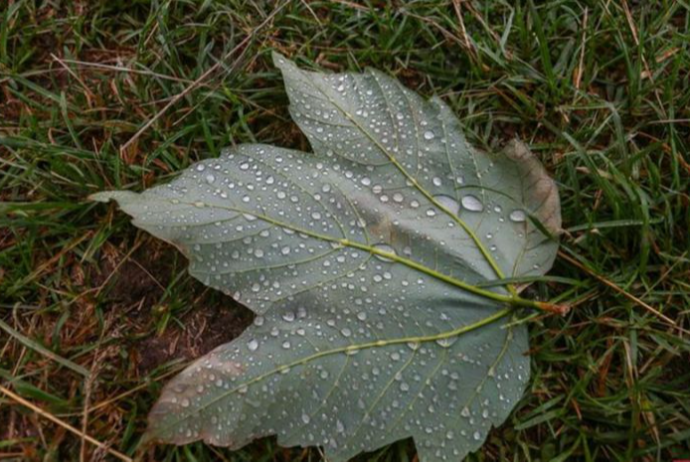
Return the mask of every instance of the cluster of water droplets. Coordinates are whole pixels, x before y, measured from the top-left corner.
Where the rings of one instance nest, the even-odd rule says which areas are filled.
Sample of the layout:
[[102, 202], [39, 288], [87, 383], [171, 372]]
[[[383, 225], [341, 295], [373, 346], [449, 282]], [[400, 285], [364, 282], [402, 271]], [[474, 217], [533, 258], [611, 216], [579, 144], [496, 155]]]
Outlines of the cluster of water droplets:
[[[192, 259], [191, 272], [201, 280], [234, 296], [258, 313], [252, 326], [239, 338], [195, 363], [166, 389], [157, 413], [182, 417], [178, 424], [167, 427], [177, 442], [199, 439], [238, 447], [261, 435], [277, 434], [282, 445], [320, 445], [338, 461], [412, 435], [424, 460], [457, 460], [482, 442], [491, 427], [503, 421], [521, 393], [521, 386], [529, 375], [525, 326], [506, 329], [494, 324], [466, 335], [455, 334], [498, 308], [491, 302], [439, 280], [434, 273], [478, 284], [496, 276], [481, 257], [469, 228], [500, 263], [510, 268], [514, 242], [506, 243], [506, 226], [520, 239], [526, 239], [530, 214], [520, 205], [519, 184], [506, 172], [498, 184], [488, 183], [496, 167], [470, 147], [442, 106], [430, 104], [380, 74], [316, 76], [304, 74], [282, 61], [294, 115], [318, 154], [314, 156], [263, 146], [242, 146], [218, 159], [197, 164], [180, 179], [154, 192], [156, 205], [132, 205], [147, 229], [188, 249]], [[502, 186], [513, 188], [515, 198], [490, 192]]]
[[[401, 334], [391, 332], [391, 319], [402, 321], [408, 311], [385, 308], [399, 302], [399, 297], [389, 298], [387, 304], [381, 295], [364, 304], [329, 309], [323, 314], [321, 305], [309, 304], [309, 298], [297, 299], [272, 313], [256, 317], [253, 326], [241, 338], [200, 360], [166, 388], [157, 413], [186, 417], [195, 409], [204, 408], [203, 417], [187, 419], [174, 428], [174, 438], [179, 441], [203, 438], [216, 444], [241, 445], [262, 434], [276, 433], [282, 445], [314, 444], [323, 446], [328, 454], [345, 459], [407, 436], [415, 436], [417, 443], [437, 452], [439, 460], [453, 460], [481, 441], [492, 425], [502, 420], [521, 393], [512, 386], [502, 384], [526, 377], [528, 364], [524, 357], [504, 348], [505, 343], [512, 340], [512, 330], [504, 331], [502, 342], [490, 341], [491, 334], [458, 339], [440, 339], [435, 342], [416, 341], [396, 342]], [[439, 316], [429, 307], [426, 318], [433, 324], [418, 326], [422, 331], [436, 325], [451, 326], [459, 321], [451, 310]], [[399, 327], [404, 330], [412, 327], [407, 321]], [[380, 307], [371, 313], [371, 305]]]

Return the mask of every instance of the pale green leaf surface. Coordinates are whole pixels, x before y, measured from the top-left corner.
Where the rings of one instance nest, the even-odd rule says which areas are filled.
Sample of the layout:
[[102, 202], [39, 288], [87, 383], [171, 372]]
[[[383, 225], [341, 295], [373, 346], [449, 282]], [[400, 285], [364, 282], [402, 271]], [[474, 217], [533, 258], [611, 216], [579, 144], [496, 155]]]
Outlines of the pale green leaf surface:
[[190, 273], [208, 285], [227, 292], [259, 315], [242, 336], [202, 357], [168, 384], [151, 414], [148, 434], [151, 439], [182, 444], [198, 440], [238, 448], [261, 436], [277, 434], [280, 445], [321, 445], [331, 461], [342, 461], [406, 437], [413, 437], [422, 461], [458, 460], [481, 445], [491, 427], [502, 423], [520, 397], [529, 377], [528, 342], [525, 325], [509, 325], [514, 291], [505, 288], [479, 289], [475, 285], [502, 278], [543, 274], [553, 263], [558, 243], [539, 230], [559, 231], [560, 212], [556, 187], [539, 162], [519, 142], [509, 146], [504, 154], [491, 156], [473, 149], [464, 139], [457, 119], [438, 98], [428, 102], [379, 72], [328, 75], [302, 71], [281, 56], [277, 57], [291, 102], [291, 114], [308, 137], [315, 155], [263, 145], [244, 145], [193, 166], [169, 184], [137, 194], [129, 192], [99, 193], [95, 200], [116, 199], [136, 225], [179, 247], [190, 257]]

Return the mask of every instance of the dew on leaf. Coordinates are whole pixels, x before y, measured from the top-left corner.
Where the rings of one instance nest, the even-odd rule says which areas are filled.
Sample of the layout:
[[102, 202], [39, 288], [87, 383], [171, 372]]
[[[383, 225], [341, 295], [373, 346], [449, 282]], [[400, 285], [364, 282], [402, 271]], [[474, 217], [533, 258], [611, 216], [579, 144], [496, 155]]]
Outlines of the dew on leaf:
[[519, 223], [524, 222], [526, 219], [526, 215], [524, 211], [522, 210], [517, 209], [517, 210], [512, 211], [509, 216], [510, 220], [514, 222]]
[[247, 348], [251, 351], [255, 351], [257, 350], [259, 346], [259, 342], [255, 339], [251, 339], [247, 344]]
[[460, 209], [460, 204], [456, 200], [449, 196], [445, 195], [438, 195], [434, 196], [434, 200], [441, 206], [445, 208], [449, 212], [454, 215], [457, 215]]
[[462, 207], [467, 210], [473, 212], [481, 212], [484, 208], [483, 204], [476, 196], [472, 195], [464, 195], [461, 200]]
[[[391, 254], [392, 256], [397, 255], [394, 248], [387, 244], [377, 244], [373, 247], [379, 252], [383, 252], [385, 254]], [[389, 262], [394, 261], [385, 255], [379, 253], [374, 254], [378, 260]]]

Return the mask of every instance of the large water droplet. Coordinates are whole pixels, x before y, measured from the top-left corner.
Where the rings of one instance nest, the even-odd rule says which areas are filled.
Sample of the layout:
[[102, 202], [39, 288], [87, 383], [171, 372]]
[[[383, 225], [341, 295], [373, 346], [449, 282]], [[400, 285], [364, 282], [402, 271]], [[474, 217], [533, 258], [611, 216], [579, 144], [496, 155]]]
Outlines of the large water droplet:
[[526, 215], [524, 211], [519, 209], [511, 212], [509, 216], [510, 220], [517, 223], [524, 222], [526, 219]]
[[449, 196], [443, 195], [434, 196], [434, 200], [440, 204], [443, 207], [448, 210], [451, 214], [455, 215], [459, 212], [460, 208], [460, 204], [456, 200]]
[[432, 131], [428, 130], [424, 133], [424, 139], [428, 140], [432, 140], [435, 136], [435, 135]]
[[255, 351], [257, 350], [259, 346], [259, 342], [255, 339], [251, 339], [247, 344], [247, 348], [251, 351]]
[[436, 343], [440, 346], [444, 348], [447, 348], [451, 346], [457, 339], [457, 337], [447, 337], [449, 338], [444, 338], [436, 340]]
[[484, 206], [480, 200], [476, 196], [472, 195], [465, 195], [461, 200], [463, 208], [469, 211], [476, 212], [480, 212], [483, 210]]
[[[376, 250], [384, 252], [389, 254], [396, 255], [395, 251], [390, 245], [386, 244], [376, 244], [374, 247]], [[393, 260], [377, 253], [375, 255], [379, 260], [389, 262], [393, 261]]]

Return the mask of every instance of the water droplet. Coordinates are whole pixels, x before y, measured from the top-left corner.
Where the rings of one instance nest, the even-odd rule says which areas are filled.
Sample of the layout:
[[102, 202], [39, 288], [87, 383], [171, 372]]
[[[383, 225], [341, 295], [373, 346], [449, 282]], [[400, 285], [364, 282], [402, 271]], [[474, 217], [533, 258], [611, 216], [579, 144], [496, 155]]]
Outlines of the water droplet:
[[411, 342], [408, 342], [407, 345], [412, 351], [415, 351], [419, 349], [420, 345], [420, 343], [415, 341]]
[[481, 433], [479, 431], [475, 431], [473, 435], [473, 438], [478, 441], [481, 439]]
[[524, 222], [526, 219], [526, 215], [524, 211], [519, 209], [511, 212], [509, 216], [510, 220], [517, 223]]
[[435, 135], [432, 131], [428, 130], [424, 133], [424, 139], [428, 140], [432, 140], [435, 136]]
[[454, 199], [448, 196], [444, 195], [438, 195], [434, 196], [434, 200], [440, 204], [443, 207], [448, 210], [451, 214], [455, 215], [459, 212], [460, 208], [460, 204]]
[[352, 331], [348, 328], [347, 327], [342, 329], [341, 330], [341, 334], [345, 337], [349, 337], [352, 335]]
[[442, 180], [438, 177], [434, 177], [432, 180], [433, 184], [438, 187], [440, 187], [442, 184]]
[[436, 340], [436, 343], [440, 346], [444, 348], [447, 348], [453, 345], [457, 339], [457, 337], [447, 337], [449, 338], [444, 338]]
[[214, 183], [215, 179], [215, 176], [212, 174], [207, 174], [205, 178], [207, 183], [211, 184]]
[[259, 346], [259, 342], [255, 339], [251, 339], [247, 344], [247, 348], [251, 351], [255, 351], [257, 350]]
[[310, 416], [305, 413], [303, 413], [301, 418], [304, 423], [305, 424], [309, 424], [310, 420]]
[[480, 200], [476, 196], [472, 195], [465, 195], [461, 200], [462, 205], [466, 210], [474, 212], [480, 212], [483, 210], [484, 206]]
[[[389, 245], [385, 244], [376, 244], [373, 249], [377, 249], [379, 251], [394, 255], [396, 255], [396, 253], [394, 249]], [[383, 255], [377, 254], [375, 254], [376, 258], [377, 258], [382, 261], [390, 262], [394, 260], [388, 258]]]

